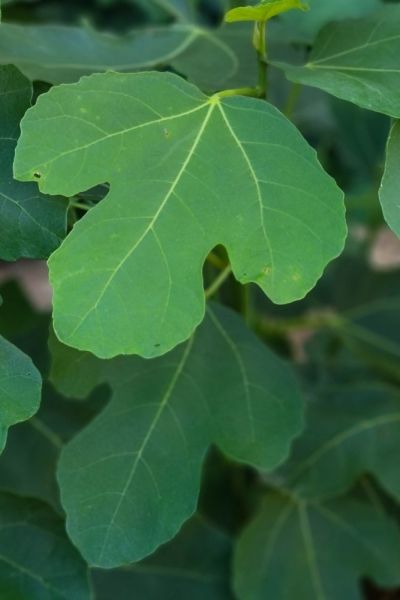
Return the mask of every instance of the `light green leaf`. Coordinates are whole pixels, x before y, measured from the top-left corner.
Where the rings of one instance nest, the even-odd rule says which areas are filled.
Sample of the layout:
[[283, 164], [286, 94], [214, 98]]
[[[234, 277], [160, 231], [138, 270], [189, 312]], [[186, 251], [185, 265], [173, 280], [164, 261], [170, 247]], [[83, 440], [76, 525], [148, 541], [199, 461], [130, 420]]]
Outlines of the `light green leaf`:
[[[98, 382], [109, 381], [113, 390], [113, 397], [106, 409], [63, 450], [58, 475], [69, 535], [90, 564], [107, 568], [139, 560], [151, 553], [160, 545], [175, 535], [183, 523], [196, 509], [202, 464], [210, 443], [215, 443], [233, 459], [269, 470], [285, 459], [291, 441], [302, 427], [302, 406], [299, 391], [290, 370], [249, 332], [240, 319], [226, 309], [214, 307], [209, 309], [207, 319], [188, 343], [156, 361], [147, 361], [133, 357], [119, 358], [104, 364], [97, 372]], [[86, 376], [96, 379], [90, 374], [93, 358], [68, 349], [60, 355], [57, 373], [63, 389], [67, 393], [69, 379], [75, 394]], [[60, 364], [65, 364], [64, 374], [60, 370]]]
[[394, 232], [400, 237], [400, 122], [396, 121], [393, 125], [389, 135], [386, 159], [385, 171], [380, 190], [380, 199], [382, 206], [385, 219]]
[[245, 6], [234, 8], [228, 11], [225, 16], [225, 21], [229, 23], [240, 21], [256, 21], [265, 22], [277, 15], [296, 9], [304, 11], [308, 10], [308, 5], [300, 0], [271, 0], [269, 1], [263, 0], [254, 6]]
[[279, 479], [301, 496], [308, 498], [317, 498], [336, 495], [348, 489], [364, 473], [373, 473], [388, 491], [400, 499], [400, 474], [396, 461], [387, 459], [400, 453], [400, 395], [397, 389], [377, 383], [359, 384], [333, 387], [325, 392], [320, 392], [318, 398], [309, 403], [307, 415], [307, 429], [294, 445], [291, 458], [279, 473]]
[[48, 506], [41, 502], [2, 492], [0, 496], [0, 597], [4, 600], [90, 600], [91, 596], [88, 580], [87, 567], [75, 549], [66, 537], [62, 521]]
[[175, 539], [161, 548], [152, 556], [141, 562], [119, 570], [103, 571], [97, 570], [93, 571], [97, 600], [109, 600], [115, 596], [120, 600], [132, 600], [132, 598], [142, 598], [146, 600], [174, 600], [181, 599], [202, 600], [234, 600], [229, 588], [231, 552], [232, 542], [226, 535], [206, 523], [198, 516], [186, 523]]
[[54, 320], [56, 333], [65, 343], [106, 358], [121, 354], [137, 353], [147, 357], [163, 354], [188, 337], [204, 317], [204, 298], [201, 271], [208, 252], [219, 243], [228, 249], [235, 277], [242, 283], [255, 282], [278, 304], [302, 298], [315, 284], [328, 262], [342, 251], [346, 230], [342, 192], [319, 165], [314, 149], [310, 148], [292, 124], [272, 106], [257, 99], [206, 97], [198, 89], [172, 74], [153, 73], [121, 75], [110, 73], [82, 79], [79, 84], [55, 88], [43, 96], [23, 120], [23, 131], [16, 154], [15, 173], [20, 180], [37, 180], [42, 191], [72, 195], [106, 181], [112, 185], [109, 195], [75, 226], [71, 234], [49, 262], [54, 295]]
[[38, 410], [40, 402], [41, 392], [41, 378], [39, 373], [28, 356], [24, 354], [12, 344], [0, 336], [0, 452], [3, 450], [6, 442], [8, 428], [15, 424], [28, 419]]
[[15, 260], [21, 257], [46, 258], [60, 243], [65, 234], [67, 202], [58, 198], [49, 198], [39, 193], [35, 185], [17, 182], [13, 179], [12, 166], [16, 144], [19, 134], [19, 122], [30, 105], [32, 93], [31, 84], [12, 66], [0, 67], [0, 167], [1, 171], [0, 192], [0, 258], [7, 260]]
[[324, 28], [318, 37], [308, 62], [304, 66], [296, 67], [281, 63], [273, 63], [284, 70], [287, 77], [292, 81], [317, 87], [342, 99], [347, 100], [365, 108], [386, 114], [393, 117], [400, 117], [400, 96], [398, 92], [400, 81], [400, 6], [389, 4], [377, 13], [362, 19], [357, 19], [331, 24]]
[[310, 8], [306, 15], [300, 17], [295, 13], [289, 13], [282, 15], [281, 21], [275, 23], [286, 38], [297, 41], [307, 43], [312, 43], [321, 28], [330, 22], [362, 17], [382, 7], [380, 0], [334, 0], [307, 0]]
[[258, 514], [244, 531], [238, 543], [235, 560], [235, 591], [240, 600], [264, 600], [269, 597], [281, 600], [336, 600], [340, 598], [348, 600], [357, 600], [361, 598], [359, 583], [360, 577], [369, 577], [381, 586], [393, 587], [400, 583], [400, 536], [397, 523], [376, 508], [372, 503], [350, 497], [324, 504], [318, 503], [307, 504], [288, 497], [270, 493], [266, 498]]
[[[176, 69], [202, 88], [213, 91], [223, 88], [237, 73], [243, 60], [239, 51], [245, 43], [251, 50], [251, 31], [236, 26], [232, 33], [229, 28], [209, 29], [191, 24], [180, 24], [137, 29], [123, 36], [97, 32], [91, 28], [61, 26], [57, 25], [22, 25], [3, 23], [0, 29], [0, 63], [14, 63], [29, 79], [45, 81], [54, 84], [76, 82], [81, 76], [109, 70], [124, 72], [147, 69], [167, 65]], [[255, 69], [250, 68], [250, 76], [243, 70], [245, 77], [238, 85], [253, 85], [255, 80]], [[210, 59], [213, 66], [210, 70]]]

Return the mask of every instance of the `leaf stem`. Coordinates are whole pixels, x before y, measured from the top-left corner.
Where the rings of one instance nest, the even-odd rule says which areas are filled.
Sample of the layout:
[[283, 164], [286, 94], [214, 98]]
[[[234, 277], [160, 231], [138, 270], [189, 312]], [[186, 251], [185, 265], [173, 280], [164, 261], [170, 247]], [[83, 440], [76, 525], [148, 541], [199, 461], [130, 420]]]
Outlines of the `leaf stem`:
[[267, 57], [267, 52], [266, 29], [267, 21], [258, 21], [255, 26], [253, 42], [257, 52], [258, 66], [258, 83], [257, 87], [258, 93], [258, 97], [266, 99], [268, 91], [268, 83], [267, 70], [268, 66]]
[[89, 211], [92, 207], [93, 209], [93, 205], [90, 205], [83, 202], [71, 200], [69, 204], [69, 207], [71, 207], [85, 211]]
[[217, 269], [222, 270], [226, 267], [226, 263], [217, 255], [212, 252], [211, 251], [207, 258], [207, 261], [212, 265], [217, 268]]
[[226, 97], [243, 96], [247, 96], [259, 98], [260, 96], [260, 91], [258, 87], [250, 88], [252, 87], [246, 87], [242, 88], [237, 88], [225, 90], [219, 92], [210, 97], [211, 100], [218, 99]]
[[214, 281], [205, 291], [205, 296], [207, 300], [213, 296], [221, 287], [228, 278], [232, 272], [231, 265], [228, 265], [217, 277]]

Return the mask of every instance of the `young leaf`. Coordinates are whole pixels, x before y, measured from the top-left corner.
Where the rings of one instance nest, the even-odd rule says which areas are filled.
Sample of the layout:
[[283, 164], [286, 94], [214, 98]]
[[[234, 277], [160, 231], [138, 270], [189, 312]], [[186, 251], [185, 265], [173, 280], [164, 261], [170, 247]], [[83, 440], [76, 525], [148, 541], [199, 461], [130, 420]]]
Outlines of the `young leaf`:
[[44, 503], [1, 492], [0, 497], [0, 597], [5, 600], [50, 600], [54, 599], [75, 600], [90, 600], [91, 596], [88, 579], [87, 567], [65, 534], [62, 520]]
[[[88, 28], [53, 25], [22, 25], [5, 23], [1, 25], [0, 48], [0, 63], [14, 63], [29, 79], [45, 81], [53, 84], [75, 82], [83, 75], [110, 70], [121, 72], [147, 69], [167, 65], [176, 69], [202, 88], [213, 91], [219, 89], [235, 74], [241, 62], [241, 58], [232, 46], [225, 28], [209, 29], [191, 24], [180, 24], [136, 29], [123, 36], [117, 36], [107, 33], [100, 33]], [[251, 47], [249, 31], [236, 28], [235, 33]], [[211, 55], [214, 68], [209, 68]]]
[[106, 180], [112, 185], [109, 195], [75, 226], [73, 232], [49, 262], [54, 294], [54, 328], [63, 342], [106, 358], [121, 354], [137, 353], [149, 358], [164, 353], [189, 336], [205, 315], [201, 270], [207, 253], [218, 244], [223, 244], [229, 252], [235, 277], [242, 283], [255, 282], [278, 304], [302, 298], [314, 285], [328, 262], [342, 251], [346, 230], [342, 192], [319, 165], [316, 155], [289, 121], [267, 102], [243, 97], [224, 98], [204, 96], [198, 89], [172, 74], [151, 73], [122, 75], [109, 73], [82, 79], [78, 84], [56, 88], [45, 94], [23, 120], [23, 131], [16, 154], [15, 173], [20, 180], [37, 180], [43, 191], [71, 196]]
[[394, 232], [400, 237], [400, 122], [396, 121], [393, 125], [389, 135], [386, 160], [385, 171], [380, 190], [380, 199], [382, 206], [385, 219]]
[[396, 462], [387, 458], [398, 455], [400, 448], [400, 394], [396, 389], [377, 383], [366, 383], [335, 388], [319, 396], [318, 400], [312, 401], [308, 408], [308, 423], [306, 431], [294, 445], [291, 458], [279, 473], [285, 484], [305, 498], [317, 498], [336, 495], [348, 489], [362, 473], [373, 473], [388, 491], [400, 499], [400, 476]]
[[[113, 389], [113, 397], [106, 409], [63, 450], [58, 475], [69, 534], [90, 564], [107, 568], [142, 559], [174, 535], [196, 508], [202, 462], [211, 443], [215, 443], [233, 459], [265, 469], [271, 469], [285, 458], [290, 442], [302, 427], [302, 407], [298, 388], [289, 369], [250, 333], [239, 318], [226, 309], [214, 307], [209, 309], [207, 318], [190, 341], [167, 356], [151, 362], [135, 357], [119, 358], [104, 364], [99, 372], [99, 382], [107, 379]], [[73, 360], [72, 378], [80, 382], [88, 374], [93, 357], [81, 354], [79, 362], [72, 357], [78, 352], [68, 349], [62, 360], [66, 364], [69, 355]], [[65, 392], [67, 377], [65, 372], [62, 381]], [[72, 390], [77, 391], [76, 381], [72, 381]]]
[[389, 4], [377, 13], [362, 19], [356, 19], [332, 24], [325, 27], [317, 38], [308, 62], [303, 66], [296, 67], [281, 63], [273, 63], [283, 69], [287, 77], [292, 81], [317, 87], [342, 99], [347, 100], [365, 108], [386, 114], [395, 118], [400, 117], [400, 97], [398, 93], [400, 82], [400, 6]]
[[30, 105], [32, 93], [31, 83], [13, 66], [0, 67], [0, 94], [2, 98], [0, 106], [0, 166], [1, 170], [0, 193], [0, 258], [11, 261], [21, 257], [46, 258], [60, 243], [65, 234], [67, 201], [56, 198], [49, 198], [39, 193], [35, 185], [17, 182], [13, 179], [12, 166], [16, 144], [19, 134], [19, 122]]
[[93, 574], [97, 600], [109, 600], [115, 596], [120, 600], [130, 600], [134, 597], [150, 600], [171, 600], [175, 599], [208, 600], [233, 600], [229, 586], [232, 543], [226, 535], [209, 525], [199, 517], [195, 517], [185, 524], [177, 536], [168, 544], [159, 549], [154, 555], [141, 562], [119, 570], [106, 571], [94, 570]]
[[352, 498], [346, 498], [327, 503], [317, 503], [307, 504], [272, 492], [267, 497], [257, 516], [244, 531], [238, 543], [235, 560], [235, 589], [239, 600], [263, 600], [267, 598], [278, 598], [282, 600], [292, 600], [296, 598], [311, 600], [334, 600], [341, 598], [348, 600], [360, 600], [359, 581], [360, 577], [369, 577], [382, 586], [393, 587], [400, 583], [400, 536], [397, 523], [376, 508], [372, 503]]
[[6, 441], [8, 428], [15, 424], [28, 419], [38, 410], [40, 402], [41, 392], [41, 378], [39, 373], [28, 356], [24, 354], [12, 344], [0, 336], [0, 453], [4, 448]]
[[229, 23], [240, 21], [258, 21], [265, 22], [277, 15], [296, 9], [304, 11], [308, 10], [308, 5], [300, 0], [260, 0], [262, 1], [254, 6], [245, 6], [234, 8], [228, 11], [225, 16], [225, 21]]

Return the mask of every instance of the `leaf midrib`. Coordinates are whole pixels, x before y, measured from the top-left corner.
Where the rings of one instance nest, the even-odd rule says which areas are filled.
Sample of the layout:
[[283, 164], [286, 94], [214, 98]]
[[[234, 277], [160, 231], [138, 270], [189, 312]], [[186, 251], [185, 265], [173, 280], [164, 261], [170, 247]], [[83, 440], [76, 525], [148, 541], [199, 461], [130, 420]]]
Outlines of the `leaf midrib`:
[[204, 132], [213, 113], [215, 104], [208, 103], [202, 107], [209, 105], [208, 112], [199, 129], [192, 146], [174, 181], [172, 183], [163, 201], [147, 226], [139, 238], [120, 261], [107, 280], [101, 292], [94, 305], [90, 307], [88, 311], [84, 314], [70, 334], [69, 339], [72, 339], [75, 334], [92, 312], [97, 309], [106, 292], [119, 272], [126, 262], [147, 236], [153, 229], [159, 217], [170, 198], [173, 194], [188, 166], [200, 142]]
[[115, 520], [127, 494], [129, 488], [135, 476], [137, 468], [142, 458], [142, 456], [162, 414], [178, 382], [189, 357], [194, 341], [194, 335], [187, 344], [180, 360], [174, 372], [170, 382], [160, 402], [159, 407], [151, 423], [147, 433], [138, 451], [124, 487], [120, 495], [114, 511], [105, 533], [103, 542], [99, 557], [99, 563], [102, 563], [107, 546], [108, 541], [111, 530], [115, 522]]

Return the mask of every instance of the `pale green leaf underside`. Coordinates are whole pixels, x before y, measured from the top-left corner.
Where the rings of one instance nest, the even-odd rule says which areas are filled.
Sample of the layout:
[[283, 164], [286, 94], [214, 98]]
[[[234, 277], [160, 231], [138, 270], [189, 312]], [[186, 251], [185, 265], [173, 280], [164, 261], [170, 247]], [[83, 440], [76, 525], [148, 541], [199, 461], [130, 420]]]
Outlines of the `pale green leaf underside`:
[[41, 396], [41, 378], [39, 373], [28, 356], [24, 354], [12, 344], [0, 336], [0, 452], [3, 450], [6, 442], [8, 428], [13, 425], [28, 419], [38, 410]]
[[324, 28], [318, 37], [307, 64], [297, 67], [279, 63], [274, 64], [284, 70], [289, 80], [317, 87], [342, 99], [347, 100], [362, 107], [395, 117], [400, 117], [400, 96], [398, 92], [400, 84], [400, 7], [392, 4], [366, 18], [334, 23]]
[[385, 170], [380, 191], [380, 199], [382, 206], [385, 219], [388, 224], [396, 234], [400, 237], [400, 123], [395, 121], [389, 135], [387, 149]]
[[[20, 70], [31, 79], [45, 81], [54, 84], [76, 82], [81, 76], [109, 70], [124, 72], [149, 69], [167, 65], [176, 69], [202, 88], [213, 91], [221, 88], [239, 72], [241, 60], [237, 50], [245, 41], [250, 48], [251, 32], [237, 24], [233, 29], [224, 27], [212, 30], [191, 24], [180, 24], [139, 29], [134, 30], [123, 36], [117, 36], [81, 27], [70, 27], [55, 25], [22, 25], [5, 23], [0, 26], [0, 63], [17, 65]], [[238, 85], [251, 85], [255, 83], [246, 76]], [[213, 67], [209, 69], [211, 59]], [[255, 71], [250, 68], [250, 75]]]
[[34, 258], [47, 258], [52, 251], [57, 248], [65, 234], [67, 202], [57, 198], [49, 198], [39, 193], [36, 186], [30, 183], [22, 183], [14, 180], [12, 167], [16, 145], [19, 134], [19, 122], [31, 104], [32, 87], [29, 81], [13, 66], [0, 66], [0, 170], [1, 174], [0, 187], [0, 258], [9, 261], [23, 257]]
[[294, 445], [291, 458], [279, 473], [282, 480], [304, 498], [317, 498], [336, 495], [348, 489], [362, 474], [373, 473], [389, 492], [400, 498], [400, 474], [396, 461], [388, 460], [389, 456], [398, 456], [400, 449], [400, 395], [396, 389], [380, 384], [367, 384], [329, 390], [311, 403], [308, 410], [307, 429]]
[[235, 591], [239, 600], [264, 600], [269, 597], [281, 600], [336, 600], [340, 598], [348, 600], [360, 600], [359, 580], [363, 577], [369, 577], [381, 586], [393, 587], [399, 584], [400, 537], [396, 523], [377, 509], [370, 502], [347, 498], [324, 504], [315, 503], [311, 504], [299, 503], [285, 496], [269, 494], [256, 517], [244, 531], [238, 543], [234, 567]]
[[302, 405], [299, 391], [290, 369], [254, 337], [239, 318], [226, 309], [215, 307], [208, 311], [207, 318], [191, 340], [168, 355], [153, 361], [132, 357], [119, 358], [102, 364], [102, 369], [97, 369], [93, 357], [58, 345], [53, 348], [53, 355], [58, 356], [52, 380], [60, 383], [64, 393], [78, 393], [87, 386], [85, 379], [90, 378], [93, 384], [108, 381], [113, 389], [113, 398], [105, 410], [63, 450], [58, 473], [62, 502], [67, 514], [67, 527], [70, 536], [90, 564], [106, 568], [140, 560], [176, 534], [182, 524], [196, 509], [202, 463], [210, 444], [215, 443], [232, 458], [265, 469], [271, 469], [287, 457], [289, 444], [302, 427]]
[[5, 600], [89, 600], [92, 596], [89, 586], [87, 566], [81, 558], [66, 536], [61, 519], [45, 503], [2, 492], [0, 496], [0, 597]]
[[14, 170], [20, 180], [37, 180], [42, 191], [70, 196], [106, 181], [111, 184], [110, 194], [81, 220], [49, 262], [54, 295], [54, 319], [56, 334], [66, 343], [102, 357], [137, 353], [147, 357], [163, 354], [188, 337], [204, 317], [202, 266], [209, 251], [219, 243], [227, 248], [236, 278], [243, 283], [255, 282], [278, 304], [302, 298], [316, 283], [327, 263], [341, 252], [346, 232], [342, 192], [319, 165], [316, 155], [289, 121], [268, 103], [249, 98], [208, 98], [188, 83], [171, 74], [151, 73], [123, 75], [109, 73], [85, 78], [77, 85], [61, 86], [40, 97], [35, 107], [24, 117]]

